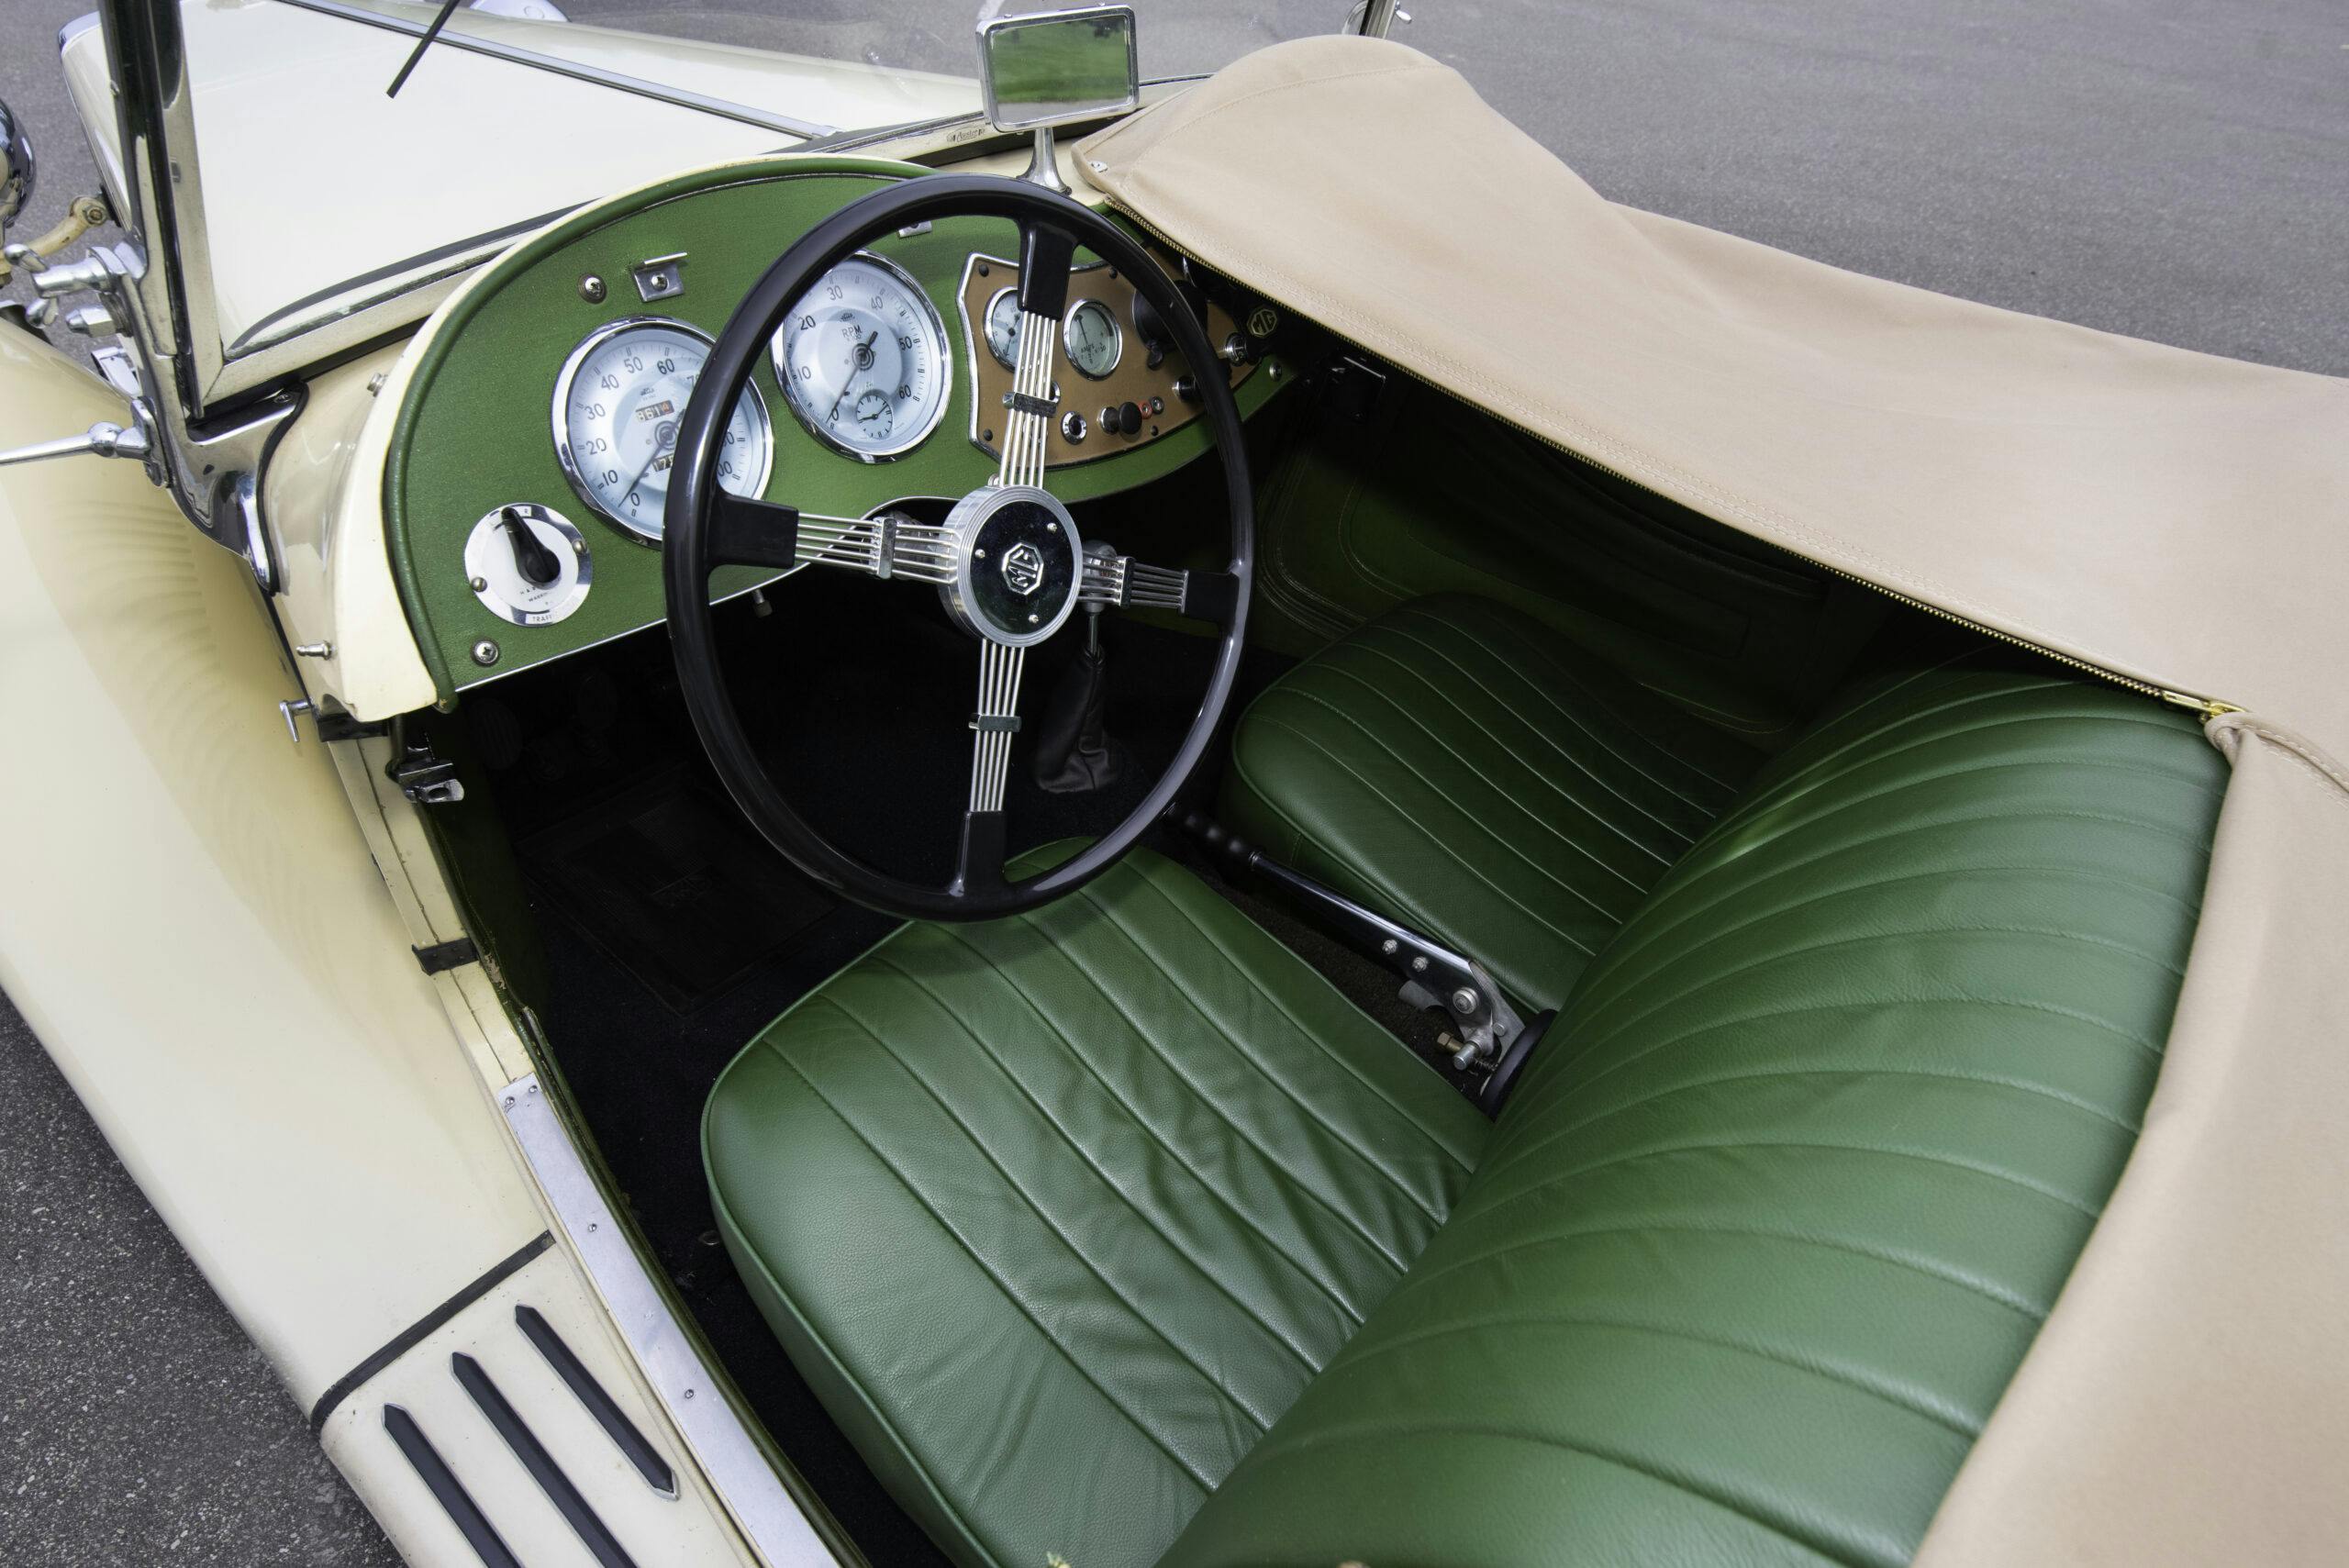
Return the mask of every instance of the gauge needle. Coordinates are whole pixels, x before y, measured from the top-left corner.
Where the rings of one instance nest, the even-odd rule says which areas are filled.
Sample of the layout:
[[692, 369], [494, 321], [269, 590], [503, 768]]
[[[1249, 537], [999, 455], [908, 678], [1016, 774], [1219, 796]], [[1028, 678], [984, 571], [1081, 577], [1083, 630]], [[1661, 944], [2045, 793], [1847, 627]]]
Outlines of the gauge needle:
[[656, 439], [651, 452], [622, 492], [623, 495], [634, 493], [642, 479], [667, 448], [674, 438], [664, 439], [656, 432]]
[[876, 327], [869, 337], [856, 346], [856, 351], [852, 354], [850, 371], [826, 417], [827, 424], [836, 418], [839, 406], [852, 384], [860, 358], [877, 339], [880, 329]]

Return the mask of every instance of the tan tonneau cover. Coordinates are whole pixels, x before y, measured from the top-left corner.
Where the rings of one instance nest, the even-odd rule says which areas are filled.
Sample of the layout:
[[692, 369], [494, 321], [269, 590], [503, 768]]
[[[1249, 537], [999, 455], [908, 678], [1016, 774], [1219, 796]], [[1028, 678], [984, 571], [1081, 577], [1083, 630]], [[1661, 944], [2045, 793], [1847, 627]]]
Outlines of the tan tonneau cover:
[[2214, 358], [2015, 314], [1852, 273], [1684, 223], [1612, 205], [1482, 103], [1456, 72], [1397, 44], [1328, 38], [1271, 48], [1081, 145], [1092, 183], [1175, 245], [1388, 361], [1531, 432], [1732, 526], [1884, 588], [2152, 686], [2247, 710], [2210, 727], [2235, 763], [2197, 946], [2145, 1132], [2069, 1286], [1937, 1518], [1920, 1559], [1932, 1563], [2349, 1562], [2349, 787], [2333, 758], [2349, 755], [2349, 382]]

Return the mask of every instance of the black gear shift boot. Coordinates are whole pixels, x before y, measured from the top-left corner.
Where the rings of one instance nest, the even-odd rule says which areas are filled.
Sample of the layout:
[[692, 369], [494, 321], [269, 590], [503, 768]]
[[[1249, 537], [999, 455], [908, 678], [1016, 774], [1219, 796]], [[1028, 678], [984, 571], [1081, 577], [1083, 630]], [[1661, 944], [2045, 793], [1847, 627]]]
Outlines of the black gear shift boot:
[[1035, 784], [1048, 793], [1073, 794], [1096, 790], [1118, 781], [1125, 768], [1124, 751], [1108, 738], [1106, 728], [1107, 658], [1097, 638], [1091, 638], [1063, 672], [1037, 719], [1032, 764]]

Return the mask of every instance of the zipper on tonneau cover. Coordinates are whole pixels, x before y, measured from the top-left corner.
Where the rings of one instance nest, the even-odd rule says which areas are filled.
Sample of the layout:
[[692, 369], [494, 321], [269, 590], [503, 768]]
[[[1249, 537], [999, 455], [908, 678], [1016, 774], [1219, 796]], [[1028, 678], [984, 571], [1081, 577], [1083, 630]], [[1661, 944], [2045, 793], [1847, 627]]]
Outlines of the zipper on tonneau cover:
[[[2026, 651], [2121, 688], [2193, 713], [2206, 722], [2221, 715], [2243, 711], [2237, 705], [2157, 686], [1988, 626], [1891, 589], [1770, 539], [1773, 547], [1834, 576], [1874, 592], [1904, 606], [1965, 628], [1985, 637]], [[1486, 416], [1572, 460], [1673, 505], [1682, 505], [1633, 477], [1491, 410], [1484, 409]], [[1426, 379], [1315, 320], [1316, 328], [1387, 367], [1439, 392]], [[1119, 206], [1118, 211], [1177, 255], [1188, 255], [1188, 250], [1128, 208]], [[1245, 286], [1293, 314], [1313, 317], [1291, 305], [1249, 284]]]

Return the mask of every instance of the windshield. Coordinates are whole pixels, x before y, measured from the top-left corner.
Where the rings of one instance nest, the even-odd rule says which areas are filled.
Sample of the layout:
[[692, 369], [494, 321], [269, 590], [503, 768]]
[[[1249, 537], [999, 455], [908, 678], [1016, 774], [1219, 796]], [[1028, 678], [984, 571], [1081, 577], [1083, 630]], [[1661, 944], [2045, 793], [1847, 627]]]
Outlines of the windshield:
[[[573, 21], [653, 35], [969, 77], [976, 68], [973, 31], [979, 0], [719, 0], [715, 4], [681, 0], [554, 0]], [[1274, 41], [1340, 30], [1347, 22], [1346, 0], [1129, 0], [1136, 13], [1140, 66], [1145, 80], [1205, 74]], [[1008, 7], [1024, 11], [1055, 8], [1053, 0]], [[546, 0], [511, 0], [518, 7], [541, 5]]]
[[[480, 0], [453, 13], [433, 46], [416, 53], [440, 6], [409, 0], [184, 0], [180, 9], [192, 81], [217, 328], [228, 360], [272, 347], [375, 301], [462, 270], [526, 229], [573, 206], [686, 167], [789, 149], [829, 135], [977, 114], [975, 0]], [[1139, 61], [1145, 81], [1204, 73], [1272, 41], [1344, 28], [1345, 0], [1136, 0]], [[395, 97], [385, 92], [415, 57]]]

